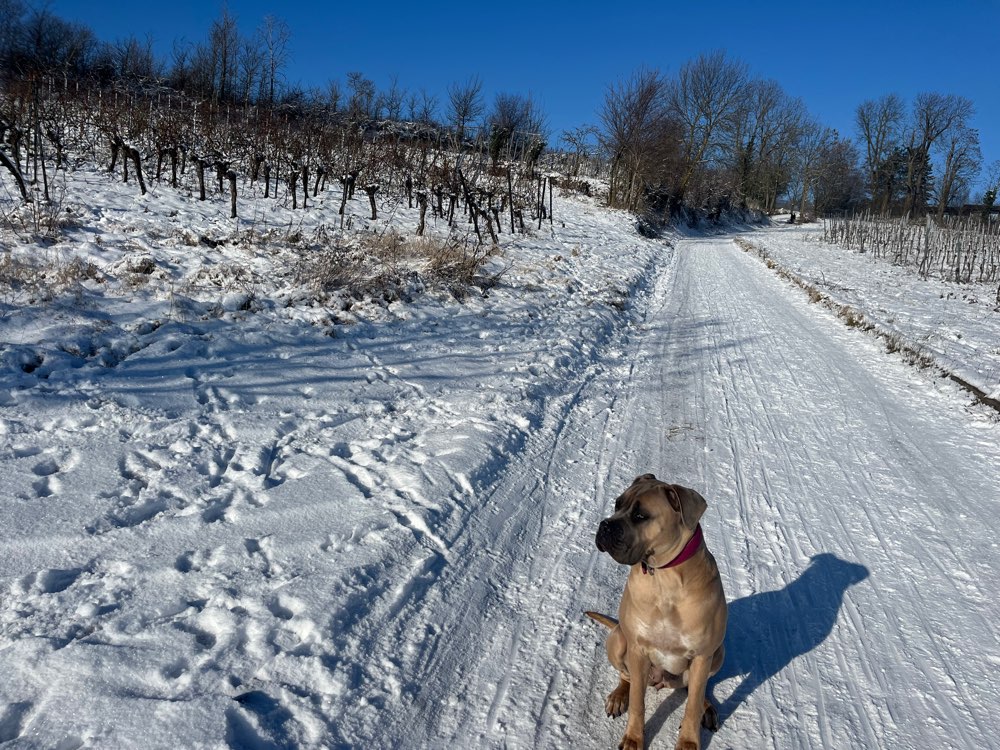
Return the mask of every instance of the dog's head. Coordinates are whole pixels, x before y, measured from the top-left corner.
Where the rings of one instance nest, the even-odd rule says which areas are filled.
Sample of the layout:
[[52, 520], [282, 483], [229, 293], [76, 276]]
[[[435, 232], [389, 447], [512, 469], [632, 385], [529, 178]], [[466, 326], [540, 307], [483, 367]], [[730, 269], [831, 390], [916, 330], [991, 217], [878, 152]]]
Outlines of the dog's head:
[[609, 553], [617, 563], [632, 565], [680, 548], [685, 540], [689, 538], [707, 507], [706, 501], [694, 490], [660, 481], [652, 473], [636, 477], [629, 489], [616, 498], [614, 514], [600, 522], [595, 542], [600, 551]]

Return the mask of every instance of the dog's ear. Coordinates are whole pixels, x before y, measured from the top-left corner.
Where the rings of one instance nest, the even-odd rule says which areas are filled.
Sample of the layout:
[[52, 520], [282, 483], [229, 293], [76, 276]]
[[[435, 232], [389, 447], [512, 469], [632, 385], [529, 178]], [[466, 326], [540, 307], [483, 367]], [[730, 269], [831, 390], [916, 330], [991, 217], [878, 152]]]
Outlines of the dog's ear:
[[690, 531], [694, 529], [707, 508], [707, 502], [697, 491], [678, 485], [664, 485], [663, 489], [669, 503], [674, 510], [680, 514], [682, 522]]
[[632, 485], [641, 481], [657, 481], [655, 475], [651, 473], [647, 473], [634, 478]]

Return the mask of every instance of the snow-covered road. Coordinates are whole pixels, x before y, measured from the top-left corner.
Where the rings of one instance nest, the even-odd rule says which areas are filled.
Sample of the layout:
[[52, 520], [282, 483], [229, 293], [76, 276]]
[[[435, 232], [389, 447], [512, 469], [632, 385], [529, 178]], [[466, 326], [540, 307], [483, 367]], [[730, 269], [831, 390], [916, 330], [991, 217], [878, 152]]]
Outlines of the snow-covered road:
[[[887, 355], [870, 338], [845, 327], [726, 240], [699, 240], [680, 245], [675, 270], [663, 278], [621, 407], [622, 455], [634, 451], [621, 472], [650, 468], [699, 489], [711, 503], [705, 525], [731, 601], [727, 662], [715, 683], [724, 724], [713, 744], [725, 747], [986, 747], [995, 743], [997, 720], [990, 707], [997, 696], [997, 563], [996, 515], [1000, 484], [996, 424], [962, 407], [965, 399]], [[595, 581], [604, 595], [609, 584], [600, 574]], [[620, 473], [608, 481], [618, 487], [628, 478]], [[612, 567], [602, 558], [599, 573]]]
[[[727, 237], [681, 239], [673, 249], [634, 237], [627, 217], [573, 207], [568, 229], [545, 240], [534, 268], [488, 299], [396, 305], [393, 325], [365, 325], [343, 338], [264, 312], [225, 329], [215, 322], [135, 328], [123, 359], [106, 369], [87, 362], [37, 377], [27, 370], [0, 392], [4, 504], [0, 554], [7, 563], [0, 591], [0, 745], [18, 748], [145, 747], [259, 748], [616, 747], [625, 721], [604, 718], [603, 698], [616, 682], [603, 650], [604, 630], [582, 616], [585, 608], [614, 613], [626, 572], [594, 547], [596, 525], [634, 475], [647, 472], [698, 489], [710, 503], [703, 524], [731, 603], [726, 664], [711, 685], [724, 724], [705, 744], [715, 748], [979, 748], [1000, 746], [998, 626], [1000, 425], [952, 384], [908, 366], [778, 277]], [[648, 702], [648, 746], [673, 748], [684, 695], [663, 695]]]
[[[964, 397], [927, 379], [814, 305], [725, 238], [683, 241], [646, 301], [645, 319], [627, 335], [615, 361], [586, 378], [545, 421], [487, 497], [453, 546], [451, 560], [394, 638], [382, 643], [386, 656], [418, 647], [429, 631], [443, 634], [447, 641], [407, 673], [413, 697], [400, 706], [378, 708], [358, 726], [377, 730], [376, 746], [614, 747], [625, 723], [603, 718], [603, 698], [616, 682], [602, 652], [603, 631], [580, 616], [585, 608], [615, 612], [625, 572], [594, 549], [593, 532], [616, 494], [645, 470], [699, 489], [711, 503], [704, 524], [731, 602], [727, 663], [714, 683], [724, 725], [709, 745], [730, 748], [993, 747], [1000, 723], [991, 707], [998, 696], [996, 509], [1000, 493], [995, 423], [963, 407]], [[683, 695], [650, 702], [646, 738], [652, 747], [673, 747]]]

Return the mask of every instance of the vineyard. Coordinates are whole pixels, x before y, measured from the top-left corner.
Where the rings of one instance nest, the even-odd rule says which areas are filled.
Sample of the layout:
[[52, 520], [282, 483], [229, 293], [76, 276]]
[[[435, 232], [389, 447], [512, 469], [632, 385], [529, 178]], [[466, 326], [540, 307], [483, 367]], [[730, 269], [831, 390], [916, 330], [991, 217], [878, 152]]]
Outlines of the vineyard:
[[420, 221], [411, 229], [422, 236], [427, 212], [475, 245], [497, 244], [502, 233], [522, 233], [550, 221], [555, 170], [579, 171], [579, 157], [547, 153], [544, 171], [540, 162], [546, 145], [539, 134], [468, 129], [461, 135], [433, 123], [362, 120], [332, 106], [309, 103], [271, 107], [243, 106], [194, 100], [165, 87], [102, 88], [48, 77], [7, 84], [0, 96], [0, 225], [43, 234], [53, 228], [44, 207], [57, 203], [52, 187], [59, 173], [83, 164], [102, 165], [110, 178], [130, 182], [144, 196], [149, 180], [197, 195], [199, 201], [216, 201], [231, 219], [243, 218], [243, 198], [250, 194], [280, 202], [294, 211], [308, 211], [316, 197], [338, 189], [339, 229], [344, 229], [345, 202], [367, 196], [372, 220], [382, 208], [403, 203], [419, 209]]
[[869, 253], [874, 257], [888, 260], [894, 264], [916, 268], [922, 277], [934, 277], [962, 283], [1000, 281], [1000, 225], [975, 216], [965, 217], [945, 217], [938, 221], [930, 216], [920, 220], [882, 216], [866, 213], [857, 216], [824, 220], [823, 240], [860, 253]]

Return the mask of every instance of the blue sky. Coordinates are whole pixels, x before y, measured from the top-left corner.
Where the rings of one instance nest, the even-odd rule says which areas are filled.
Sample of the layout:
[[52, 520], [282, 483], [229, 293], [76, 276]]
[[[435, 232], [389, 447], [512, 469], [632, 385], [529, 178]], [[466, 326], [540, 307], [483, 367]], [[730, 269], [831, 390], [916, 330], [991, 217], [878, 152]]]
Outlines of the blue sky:
[[[698, 53], [720, 49], [746, 62], [755, 75], [777, 80], [789, 94], [801, 97], [818, 120], [853, 137], [853, 112], [859, 102], [895, 91], [908, 102], [921, 90], [959, 94], [974, 100], [985, 165], [1000, 159], [1000, 74], [996, 53], [1000, 42], [1000, 0], [808, 3], [800, 5], [733, 2], [588, 3], [472, 2], [278, 2], [263, 0], [229, 0], [227, 7], [249, 34], [268, 13], [286, 20], [292, 32], [289, 80], [316, 87], [356, 69], [386, 88], [393, 75], [405, 89], [426, 89], [443, 99], [447, 84], [479, 75], [487, 92], [531, 93], [546, 112], [552, 133], [596, 121], [606, 86], [644, 64], [669, 73]], [[88, 23], [103, 40], [151, 34], [159, 51], [167, 56], [175, 39], [202, 40], [223, 4], [212, 0], [171, 0], [170, 4], [89, 0], [52, 0], [48, 7], [60, 16]]]

